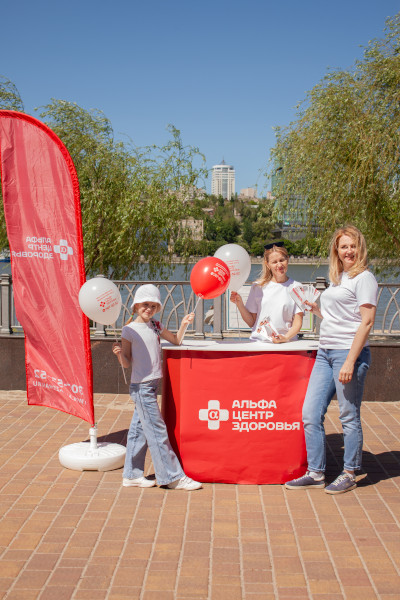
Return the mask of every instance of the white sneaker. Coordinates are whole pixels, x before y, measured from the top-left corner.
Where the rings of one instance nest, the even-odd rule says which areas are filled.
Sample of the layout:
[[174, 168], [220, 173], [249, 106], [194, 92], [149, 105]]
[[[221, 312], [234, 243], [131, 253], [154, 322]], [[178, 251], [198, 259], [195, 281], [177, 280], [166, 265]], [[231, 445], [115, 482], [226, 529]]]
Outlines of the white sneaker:
[[202, 488], [202, 484], [184, 475], [182, 478], [171, 483], [167, 484], [167, 487], [171, 489], [182, 489], [188, 491], [194, 490]]
[[146, 478], [144, 476], [137, 478], [133, 479], [123, 478], [123, 483], [121, 484], [125, 487], [138, 487], [145, 488], [154, 487], [156, 484], [155, 480], [151, 480]]

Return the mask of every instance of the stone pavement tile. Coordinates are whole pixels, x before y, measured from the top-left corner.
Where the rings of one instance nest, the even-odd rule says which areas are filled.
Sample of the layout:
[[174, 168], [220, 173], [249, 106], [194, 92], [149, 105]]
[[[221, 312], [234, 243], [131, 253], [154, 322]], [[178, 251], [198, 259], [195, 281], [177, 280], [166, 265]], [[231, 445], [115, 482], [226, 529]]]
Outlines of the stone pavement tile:
[[141, 563], [138, 567], [134, 561], [129, 566], [117, 567], [114, 576], [113, 585], [120, 587], [123, 587], [131, 585], [135, 587], [141, 587], [145, 576], [146, 569], [146, 565], [142, 564]]
[[[181, 577], [191, 577], [195, 573], [208, 573], [210, 565], [210, 561], [209, 557], [186, 557], [184, 554], [179, 569]], [[228, 562], [230, 570], [232, 568], [232, 573], [240, 572], [239, 564], [234, 565], [234, 567]], [[213, 564], [213, 572], [219, 569], [219, 566]], [[221, 563], [224, 568], [226, 565], [226, 563]], [[153, 568], [153, 563], [151, 563], [151, 568]]]
[[308, 550], [319, 551], [323, 552], [327, 548], [324, 540], [321, 536], [317, 537], [315, 536], [301, 535], [298, 540], [299, 547], [303, 553]]
[[234, 586], [236, 585], [212, 585], [211, 592], [211, 598], [214, 600], [243, 600], [242, 590], [240, 585]]
[[40, 590], [18, 590], [14, 589], [12, 593], [12, 599], [15, 600], [36, 600], [39, 596], [41, 592]]
[[297, 600], [309, 600], [309, 595], [307, 589], [303, 586], [299, 587], [293, 586], [277, 586], [277, 597], [281, 600], [291, 600], [293, 597]]
[[119, 557], [123, 549], [124, 543], [123, 541], [111, 541], [105, 540], [107, 541], [99, 541], [93, 551], [93, 558], [102, 557]]
[[35, 553], [27, 563], [25, 568], [28, 570], [52, 570], [59, 559], [59, 555], [54, 553], [49, 554], [41, 553]]
[[303, 573], [303, 568], [301, 562], [298, 556], [292, 557], [281, 557], [274, 556], [273, 560], [273, 564], [275, 572], [280, 574], [283, 573], [289, 573], [293, 574], [298, 573]]
[[318, 578], [320, 579], [307, 580], [308, 586], [312, 594], [320, 594], [341, 593], [342, 588], [339, 581], [330, 579]]
[[[230, 538], [213, 536], [213, 548], [239, 548], [239, 538]], [[210, 533], [210, 538], [208, 539], [211, 539], [211, 535]]]
[[236, 576], [220, 574], [212, 575], [212, 587], [221, 586], [227, 586], [225, 585], [232, 586], [241, 587], [242, 581], [240, 576]]
[[163, 591], [161, 595], [159, 591], [149, 591], [145, 590], [143, 597], [143, 600], [175, 600], [175, 593], [172, 591]]
[[321, 594], [317, 593], [313, 593], [313, 599], [316, 600], [343, 600], [343, 596], [342, 593], [336, 593], [338, 594], [328, 592], [324, 592]]
[[[150, 556], [152, 549], [152, 543], [143, 543], [132, 540], [126, 545], [121, 553], [121, 557], [125, 559], [145, 559], [147, 560]], [[165, 548], [165, 555], [168, 556], [168, 552]], [[171, 550], [172, 552], [172, 545]]]
[[[252, 552], [250, 555], [246, 555], [242, 557], [243, 568], [249, 568], [262, 569], [271, 570], [271, 559], [268, 553], [257, 554]], [[274, 557], [279, 555], [274, 552]], [[283, 554], [281, 555], [287, 557], [287, 554]], [[297, 553], [293, 555], [297, 556]]]
[[15, 581], [14, 585], [15, 589], [32, 589], [39, 590], [43, 587], [52, 571], [48, 570], [38, 570], [36, 571], [25, 571], [21, 573]]
[[244, 541], [240, 544], [243, 556], [250, 555], [260, 555], [264, 554], [267, 555], [269, 551], [268, 548], [268, 543], [266, 539], [264, 540], [256, 542], [248, 542]]
[[146, 577], [144, 585], [144, 591], [156, 591], [163, 592], [164, 590], [169, 591], [174, 591], [176, 582], [177, 576], [176, 570], [166, 571], [157, 571], [149, 570]]
[[133, 587], [119, 587], [113, 585], [109, 593], [107, 600], [139, 600], [141, 595], [141, 588]]
[[372, 586], [355, 587], [343, 586], [343, 593], [346, 599], [347, 600], [376, 600], [377, 598], [380, 600], [379, 595], [378, 596]]
[[[176, 592], [177, 597], [196, 598], [208, 598], [208, 582], [194, 576], [191, 577], [179, 577], [177, 585]], [[229, 598], [229, 596], [225, 596], [225, 598]]]
[[275, 578], [277, 586], [288, 587], [295, 587], [295, 588], [299, 587], [304, 588], [306, 584], [306, 580], [303, 573], [299, 573], [275, 572]]
[[264, 584], [268, 584], [272, 583], [272, 571], [268, 570], [260, 569], [243, 569], [243, 579], [246, 585], [250, 583], [254, 583], [259, 585]]
[[52, 572], [47, 585], [61, 587], [65, 586], [76, 586], [80, 579], [82, 575], [83, 567], [79, 568], [70, 568], [56, 567]]
[[19, 560], [21, 561], [11, 560], [6, 560], [2, 559], [0, 566], [0, 576], [3, 580], [4, 578], [8, 579], [17, 577], [25, 565], [25, 561]]
[[73, 596], [74, 600], [94, 600], [94, 596], [95, 594], [95, 600], [105, 600], [108, 595], [109, 591], [108, 589], [96, 589], [94, 595], [93, 589], [86, 589], [80, 588], [75, 591]]
[[[158, 571], [162, 572], [167, 571], [173, 571], [177, 572], [178, 568], [178, 562], [173, 560], [169, 561], [151, 561], [149, 565], [149, 569], [154, 572]], [[193, 569], [201, 568], [205, 565], [193, 565]], [[183, 567], [181, 565], [181, 573]]]
[[272, 585], [267, 586], [251, 585], [245, 585], [245, 593], [246, 597], [250, 600], [276, 600], [274, 589]]
[[379, 594], [392, 594], [397, 592], [400, 595], [399, 591], [400, 587], [400, 578], [398, 574], [393, 573], [389, 575], [390, 574], [376, 574], [373, 578], [373, 582]]
[[7, 577], [5, 576], [0, 576], [0, 594], [2, 598], [5, 597], [5, 596], [7, 592], [11, 587], [14, 582], [15, 578], [14, 576]]

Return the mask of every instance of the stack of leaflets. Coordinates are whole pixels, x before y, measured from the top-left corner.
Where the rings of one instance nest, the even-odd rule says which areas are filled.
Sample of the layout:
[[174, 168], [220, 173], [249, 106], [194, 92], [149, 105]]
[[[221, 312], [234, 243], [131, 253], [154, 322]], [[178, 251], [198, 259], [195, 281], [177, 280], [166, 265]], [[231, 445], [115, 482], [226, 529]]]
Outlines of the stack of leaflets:
[[259, 322], [259, 324], [257, 328], [257, 333], [264, 335], [267, 339], [268, 341], [272, 341], [273, 338], [278, 336], [279, 335], [277, 330], [275, 326], [273, 325], [269, 316], [268, 316], [263, 319], [263, 320]]
[[303, 311], [307, 311], [311, 310], [311, 307], [305, 303], [306, 301], [311, 303], [311, 304], [316, 302], [320, 295], [320, 293], [313, 285], [309, 284], [310, 285], [294, 286], [289, 292], [290, 295], [295, 302]]

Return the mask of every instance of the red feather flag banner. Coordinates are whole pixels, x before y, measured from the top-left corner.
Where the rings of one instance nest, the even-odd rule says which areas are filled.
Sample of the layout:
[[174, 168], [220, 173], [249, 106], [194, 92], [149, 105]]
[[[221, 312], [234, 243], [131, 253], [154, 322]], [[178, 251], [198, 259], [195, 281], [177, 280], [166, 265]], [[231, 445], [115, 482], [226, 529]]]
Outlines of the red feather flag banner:
[[79, 306], [78, 297], [80, 288], [86, 281], [84, 263], [79, 185], [76, 171], [69, 153], [59, 138], [45, 125], [31, 116], [13, 111], [0, 110], [0, 143], [1, 177], [5, 216], [10, 249], [13, 287], [16, 315], [24, 330], [28, 404], [50, 407], [78, 417], [94, 425], [92, 369], [89, 323]]

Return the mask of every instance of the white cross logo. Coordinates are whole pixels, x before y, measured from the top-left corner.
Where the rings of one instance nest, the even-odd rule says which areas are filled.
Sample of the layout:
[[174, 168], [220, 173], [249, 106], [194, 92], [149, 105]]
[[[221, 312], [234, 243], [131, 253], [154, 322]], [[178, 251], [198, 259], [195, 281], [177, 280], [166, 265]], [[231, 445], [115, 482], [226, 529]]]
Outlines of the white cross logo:
[[63, 260], [68, 260], [68, 255], [73, 255], [73, 248], [69, 246], [67, 240], [64, 240], [60, 239], [59, 245], [54, 245], [54, 252], [60, 254], [60, 259]]
[[220, 421], [227, 421], [229, 417], [229, 411], [225, 409], [220, 409], [220, 402], [217, 400], [208, 400], [208, 409], [199, 409], [199, 420], [204, 421], [208, 421], [208, 429], [213, 430], [218, 430], [220, 427]]

